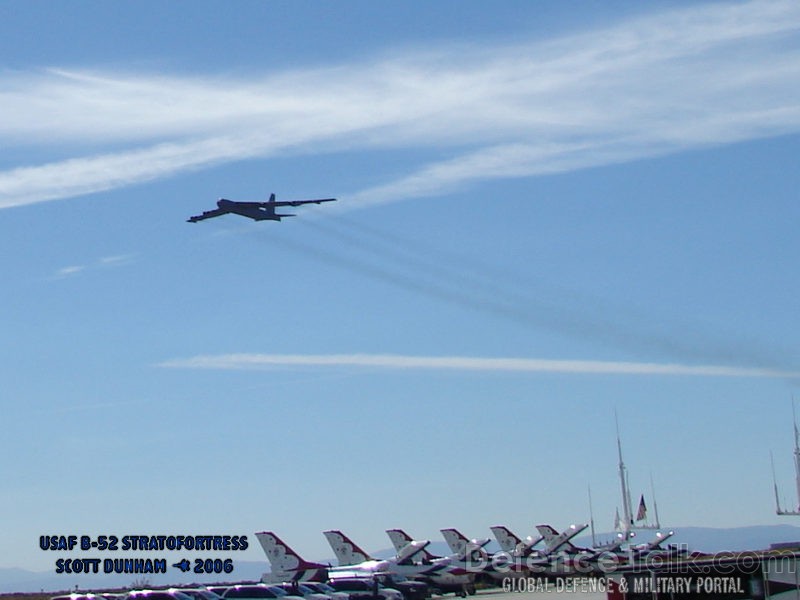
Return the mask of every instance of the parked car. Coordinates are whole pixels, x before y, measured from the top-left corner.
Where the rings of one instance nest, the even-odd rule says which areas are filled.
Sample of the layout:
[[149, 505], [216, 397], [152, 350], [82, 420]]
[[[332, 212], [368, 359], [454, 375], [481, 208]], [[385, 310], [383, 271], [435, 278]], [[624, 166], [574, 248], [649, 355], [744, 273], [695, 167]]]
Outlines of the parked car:
[[329, 596], [323, 593], [321, 593], [299, 582], [286, 582], [288, 583], [274, 584], [284, 590], [288, 595], [301, 596], [306, 600], [331, 600]]
[[[194, 600], [221, 600], [221, 595], [204, 587], [198, 587], [194, 588], [171, 588], [181, 592], [189, 596]], [[227, 588], [225, 586], [222, 591]]]
[[328, 582], [335, 590], [349, 593], [352, 600], [373, 600], [377, 597], [383, 600], [404, 600], [402, 593], [394, 589], [390, 589], [382, 586], [378, 580], [370, 577], [371, 578], [340, 578], [332, 579]]
[[169, 589], [165, 590], [135, 590], [128, 593], [127, 598], [129, 600], [192, 600], [191, 597], [176, 589]]
[[429, 596], [430, 592], [428, 584], [420, 581], [415, 581], [401, 576], [386, 574], [376, 576], [381, 584], [388, 588], [398, 590], [403, 594], [404, 600], [423, 600]]
[[350, 595], [346, 592], [341, 592], [337, 591], [327, 583], [319, 582], [302, 582], [301, 585], [313, 590], [313, 591], [327, 595], [332, 600], [350, 600]]
[[224, 592], [222, 596], [224, 600], [253, 599], [268, 599], [273, 600], [277, 599], [286, 600], [304, 600], [301, 596], [288, 595], [284, 590], [274, 585], [256, 584], [250, 585], [234, 585], [230, 587]]

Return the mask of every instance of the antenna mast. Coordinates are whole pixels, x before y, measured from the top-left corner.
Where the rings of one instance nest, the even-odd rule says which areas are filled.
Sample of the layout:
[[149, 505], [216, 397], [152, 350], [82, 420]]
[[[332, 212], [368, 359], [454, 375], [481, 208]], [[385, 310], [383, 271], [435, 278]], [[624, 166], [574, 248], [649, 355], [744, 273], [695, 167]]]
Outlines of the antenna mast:
[[781, 508], [778, 490], [774, 464], [774, 458], [772, 453], [770, 450], [770, 456], [772, 472], [774, 492], [776, 505], [776, 515], [782, 515], [786, 514]]
[[595, 526], [593, 514], [592, 500], [591, 491], [591, 487], [587, 485], [588, 491], [588, 495], [590, 514], [590, 520], [592, 540], [592, 546], [596, 547], [597, 545], [595, 533]]
[[631, 531], [633, 524], [630, 492], [628, 483], [626, 467], [625, 467], [622, 456], [621, 444], [617, 412], [615, 411], [615, 420], [619, 461], [618, 465], [622, 499], [623, 507], [623, 521], [621, 531], [627, 541], [631, 536]]
[[792, 403], [793, 421], [795, 445], [794, 454], [796, 477], [796, 486], [798, 501], [798, 507], [797, 511], [800, 511], [800, 434], [798, 433], [798, 429], [795, 411], [794, 399], [792, 397]]
[[800, 433], [798, 430], [794, 400], [792, 397], [792, 408], [795, 446], [794, 451], [794, 455], [796, 482], [796, 488], [798, 496], [798, 502], [797, 509], [793, 510], [782, 510], [778, 496], [778, 490], [775, 475], [774, 464], [774, 460], [770, 452], [772, 466], [774, 489], [776, 500], [776, 514], [783, 516], [794, 515], [800, 515]]
[[661, 529], [656, 499], [654, 488], [652, 473], [650, 475], [651, 490], [651, 494], [653, 499], [653, 503], [655, 519], [655, 523], [654, 527], [657, 529]]

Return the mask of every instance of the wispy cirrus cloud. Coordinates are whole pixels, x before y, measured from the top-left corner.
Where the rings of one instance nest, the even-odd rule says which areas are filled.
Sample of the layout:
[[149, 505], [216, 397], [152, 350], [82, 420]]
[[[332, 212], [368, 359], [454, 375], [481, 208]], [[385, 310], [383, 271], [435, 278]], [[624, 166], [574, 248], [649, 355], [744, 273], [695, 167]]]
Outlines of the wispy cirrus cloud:
[[222, 163], [279, 153], [311, 154], [325, 151], [394, 148], [439, 150], [449, 158], [418, 166], [413, 172], [344, 197], [351, 206], [438, 194], [480, 179], [538, 175], [630, 160], [683, 150], [800, 131], [800, 49], [795, 36], [800, 28], [800, 5], [791, 0], [701, 5], [644, 17], [592, 32], [528, 44], [437, 47], [351, 64], [242, 77], [147, 74], [119, 75], [93, 71], [50, 69], [34, 73], [6, 73], [0, 85], [0, 141], [7, 147], [39, 148], [49, 159], [0, 171], [0, 208], [98, 192]]
[[72, 265], [60, 268], [56, 273], [56, 278], [64, 278], [72, 276], [77, 274], [85, 270], [87, 268], [83, 265]]
[[61, 279], [77, 275], [88, 270], [103, 268], [119, 268], [130, 264], [135, 261], [137, 254], [122, 254], [103, 257], [92, 263], [87, 265], [71, 265], [58, 269], [55, 275], [55, 279]]
[[259, 370], [274, 367], [314, 367], [323, 368], [340, 367], [378, 369], [540, 373], [562, 373], [596, 375], [649, 375], [672, 376], [736, 377], [755, 377], [793, 379], [800, 377], [800, 372], [769, 369], [712, 365], [691, 365], [670, 363], [536, 359], [528, 358], [496, 358], [449, 356], [438, 357], [383, 354], [284, 355], [277, 354], [224, 354], [200, 356], [164, 361], [157, 366], [167, 368], [223, 370]]

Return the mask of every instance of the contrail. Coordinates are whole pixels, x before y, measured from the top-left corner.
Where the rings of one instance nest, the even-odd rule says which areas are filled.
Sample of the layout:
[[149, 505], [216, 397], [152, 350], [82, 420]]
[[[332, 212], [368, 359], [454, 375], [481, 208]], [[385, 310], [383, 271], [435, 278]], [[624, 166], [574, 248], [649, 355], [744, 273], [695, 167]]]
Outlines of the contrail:
[[708, 365], [697, 366], [671, 363], [586, 361], [519, 358], [493, 358], [446, 356], [440, 357], [379, 354], [287, 355], [261, 354], [226, 354], [198, 356], [184, 359], [175, 359], [162, 362], [158, 366], [166, 368], [240, 370], [256, 370], [279, 366], [306, 367], [347, 367], [402, 370], [441, 370], [536, 373], [565, 373], [595, 375], [646, 375], [724, 377], [750, 377], [796, 379], [800, 376], [800, 372]]

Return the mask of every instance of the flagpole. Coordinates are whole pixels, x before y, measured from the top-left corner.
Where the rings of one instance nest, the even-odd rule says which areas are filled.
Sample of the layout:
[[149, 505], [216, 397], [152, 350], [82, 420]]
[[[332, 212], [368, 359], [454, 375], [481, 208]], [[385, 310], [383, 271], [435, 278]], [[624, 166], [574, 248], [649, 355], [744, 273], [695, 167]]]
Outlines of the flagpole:
[[595, 526], [593, 514], [591, 487], [587, 486], [588, 491], [588, 495], [590, 514], [590, 519], [592, 542], [592, 546], [596, 547], [597, 545], [595, 533]]
[[798, 431], [795, 409], [794, 399], [792, 396], [792, 406], [795, 442], [795, 448], [794, 452], [796, 476], [796, 486], [798, 497], [798, 511], [800, 511], [800, 434]]
[[773, 482], [774, 492], [776, 504], [776, 515], [783, 515], [784, 513], [781, 508], [779, 497], [777, 482], [775, 472], [774, 462], [774, 458], [772, 453], [770, 450], [770, 457], [772, 469]]
[[626, 475], [626, 469], [623, 461], [617, 411], [615, 410], [615, 421], [617, 438], [618, 454], [619, 464], [618, 464], [623, 507], [623, 512], [624, 522], [623, 531], [626, 541], [630, 538], [631, 529], [633, 525], [630, 492]]
[[[779, 497], [775, 473], [774, 461], [771, 451], [770, 456], [772, 468], [773, 482], [774, 491], [776, 502], [776, 514], [784, 516], [794, 515], [795, 516], [800, 515], [800, 433], [797, 424], [794, 399], [792, 396], [792, 408], [795, 443], [794, 455], [797, 495], [798, 493], [798, 504], [796, 509], [784, 509], [781, 505]], [[791, 503], [786, 503], [785, 506], [791, 506]]]
[[651, 492], [653, 500], [653, 504], [655, 519], [655, 527], [660, 530], [660, 521], [658, 511], [656, 498], [654, 488], [653, 477], [651, 471], [650, 478], [651, 488]]

